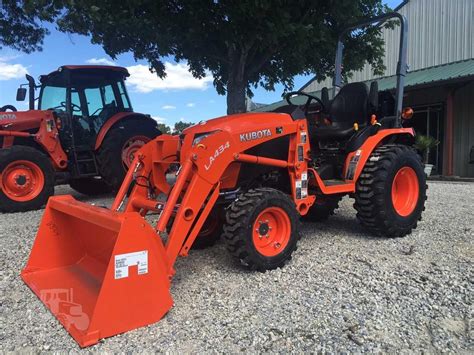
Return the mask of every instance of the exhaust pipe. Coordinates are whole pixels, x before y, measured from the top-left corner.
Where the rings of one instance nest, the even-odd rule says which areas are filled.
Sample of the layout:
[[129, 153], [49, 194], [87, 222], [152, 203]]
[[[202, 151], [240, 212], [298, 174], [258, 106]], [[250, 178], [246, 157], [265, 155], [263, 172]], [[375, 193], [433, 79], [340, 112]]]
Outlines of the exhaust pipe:
[[35, 81], [33, 77], [27, 74], [26, 73], [26, 78], [28, 82], [29, 90], [29, 110], [34, 110], [35, 92], [35, 88], [36, 86]]

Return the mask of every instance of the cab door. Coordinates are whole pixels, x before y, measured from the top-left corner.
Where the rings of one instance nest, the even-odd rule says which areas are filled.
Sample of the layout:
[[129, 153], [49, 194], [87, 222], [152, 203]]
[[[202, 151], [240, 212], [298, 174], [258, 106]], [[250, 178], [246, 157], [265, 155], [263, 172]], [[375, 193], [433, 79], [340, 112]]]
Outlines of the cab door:
[[84, 92], [87, 103], [89, 121], [91, 125], [91, 129], [97, 134], [108, 119], [120, 111], [117, 104], [115, 92], [112, 84], [105, 83], [97, 87], [85, 88]]
[[72, 128], [75, 148], [81, 150], [91, 150], [95, 143], [95, 131], [88, 115], [88, 104], [84, 94], [84, 90], [77, 88], [71, 88], [70, 93], [70, 102], [69, 107], [70, 111]]

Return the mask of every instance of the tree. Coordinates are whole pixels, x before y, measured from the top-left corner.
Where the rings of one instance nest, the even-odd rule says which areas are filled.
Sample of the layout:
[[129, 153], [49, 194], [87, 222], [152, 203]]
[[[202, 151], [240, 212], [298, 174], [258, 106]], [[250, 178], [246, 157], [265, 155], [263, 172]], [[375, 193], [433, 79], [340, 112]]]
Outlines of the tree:
[[173, 131], [173, 134], [181, 134], [184, 129], [193, 125], [193, 123], [181, 121], [175, 123]]
[[45, 35], [50, 32], [38, 23], [38, 18], [48, 21], [52, 21], [57, 14], [54, 4], [50, 3], [41, 11], [34, 7], [33, 3], [26, 3], [9, 0], [0, 1], [0, 50], [5, 46], [28, 53], [41, 49]]
[[[150, 64], [151, 70], [164, 77], [163, 57], [169, 55], [188, 62], [192, 73], [197, 79], [211, 72], [217, 93], [227, 96], [227, 110], [229, 114], [245, 111], [245, 94], [252, 98], [252, 89], [259, 85], [268, 90], [274, 90], [275, 84], [282, 83], [286, 90], [293, 89], [293, 76], [300, 74], [317, 74], [321, 80], [334, 71], [333, 65], [338, 34], [348, 25], [360, 20], [379, 15], [389, 9], [379, 0], [304, 0], [296, 1], [274, 0], [127, 0], [118, 2], [114, 0], [29, 0], [27, 9], [45, 8], [49, 11], [44, 15], [33, 12], [27, 14], [49, 22], [54, 18], [60, 31], [90, 35], [93, 43], [102, 45], [107, 54], [114, 58], [121, 53], [132, 51], [136, 59], [146, 59]], [[366, 60], [380, 73], [383, 68], [382, 57], [383, 40], [379, 36], [380, 28], [369, 28], [351, 33], [346, 40], [345, 72], [360, 69]]]
[[163, 134], [171, 134], [171, 128], [167, 125], [163, 123], [157, 123], [157, 127], [162, 133]]

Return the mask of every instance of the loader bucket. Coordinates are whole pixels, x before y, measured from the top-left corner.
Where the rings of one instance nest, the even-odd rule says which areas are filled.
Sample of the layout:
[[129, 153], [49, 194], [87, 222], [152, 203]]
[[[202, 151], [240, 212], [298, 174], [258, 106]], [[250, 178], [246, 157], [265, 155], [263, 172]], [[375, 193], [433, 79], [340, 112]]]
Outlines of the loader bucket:
[[153, 229], [137, 212], [120, 213], [79, 202], [68, 196], [58, 196], [49, 199], [48, 203], [27, 264], [21, 275], [23, 280], [58, 319], [81, 347], [95, 344], [102, 338], [107, 337], [156, 322], [164, 316], [172, 306], [172, 300], [169, 289], [168, 265], [162, 242]]

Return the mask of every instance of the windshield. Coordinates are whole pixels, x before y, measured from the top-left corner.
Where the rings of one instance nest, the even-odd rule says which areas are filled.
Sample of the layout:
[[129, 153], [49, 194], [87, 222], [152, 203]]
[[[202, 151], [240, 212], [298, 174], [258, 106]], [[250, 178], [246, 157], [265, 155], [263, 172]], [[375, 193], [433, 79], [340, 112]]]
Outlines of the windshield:
[[66, 88], [62, 87], [49, 86], [45, 86], [43, 89], [40, 102], [39, 103], [39, 109], [45, 110], [50, 109], [54, 109], [60, 111], [66, 111]]

